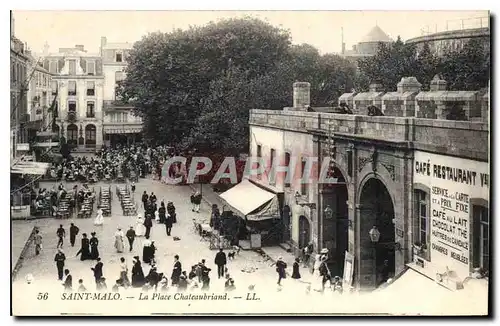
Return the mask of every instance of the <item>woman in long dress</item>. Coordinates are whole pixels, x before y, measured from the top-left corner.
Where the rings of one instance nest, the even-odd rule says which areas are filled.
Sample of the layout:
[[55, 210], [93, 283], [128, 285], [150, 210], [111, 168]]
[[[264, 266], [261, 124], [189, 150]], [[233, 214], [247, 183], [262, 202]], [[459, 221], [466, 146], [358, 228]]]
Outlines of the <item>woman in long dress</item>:
[[150, 241], [148, 235], [145, 240], [143, 242], [143, 262], [148, 264], [151, 262], [152, 256], [152, 250], [151, 246], [152, 242]]
[[90, 259], [90, 247], [89, 240], [86, 233], [83, 233], [82, 235], [81, 246], [80, 250], [77, 252], [76, 256], [77, 256], [81, 254], [80, 260], [83, 261], [89, 259]]
[[131, 275], [132, 281], [132, 286], [135, 287], [141, 287], [145, 284], [145, 279], [139, 256], [135, 256], [133, 261], [132, 276]]
[[90, 258], [95, 260], [95, 259], [99, 258], [99, 254], [98, 245], [99, 242], [97, 238], [96, 239], [96, 234], [97, 233], [93, 232], [91, 233], [91, 237], [89, 241], [90, 245]]
[[103, 211], [99, 208], [97, 211], [97, 215], [94, 221], [94, 225], [98, 226], [102, 226], [104, 221], [103, 215]]
[[141, 215], [138, 215], [136, 222], [135, 232], [137, 237], [141, 237], [144, 236], [145, 233], [144, 220]]
[[122, 253], [124, 250], [124, 245], [123, 241], [124, 235], [120, 228], [119, 227], [115, 233], [115, 243], [114, 245], [118, 253]]

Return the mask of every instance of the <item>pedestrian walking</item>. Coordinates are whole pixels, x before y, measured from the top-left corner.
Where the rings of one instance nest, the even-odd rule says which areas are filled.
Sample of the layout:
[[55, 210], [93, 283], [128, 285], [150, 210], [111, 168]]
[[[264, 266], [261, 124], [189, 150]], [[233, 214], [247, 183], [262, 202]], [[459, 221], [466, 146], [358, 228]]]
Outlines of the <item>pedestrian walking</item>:
[[81, 253], [81, 261], [83, 261], [89, 259], [90, 259], [91, 255], [90, 254], [90, 245], [89, 240], [86, 233], [83, 233], [82, 235], [81, 246], [80, 250], [77, 252], [76, 256], [80, 255]]
[[148, 264], [152, 262], [151, 261], [153, 257], [152, 249], [151, 247], [152, 243], [149, 239], [149, 236], [146, 236], [144, 241], [143, 242], [143, 262]]
[[171, 217], [172, 219], [172, 223], [176, 223], [177, 222], [176, 215], [176, 209], [173, 203], [174, 202], [168, 202], [167, 205], [167, 212]]
[[227, 261], [226, 254], [224, 253], [222, 248], [221, 247], [218, 253], [217, 253], [215, 257], [215, 261], [214, 261], [217, 266], [218, 276], [219, 280], [222, 277], [224, 277], [224, 272], [225, 266], [227, 263]]
[[131, 276], [132, 282], [132, 286], [138, 288], [136, 287], [141, 287], [145, 284], [145, 279], [144, 275], [139, 256], [134, 256], [133, 261], [132, 275]]
[[197, 191], [194, 195], [193, 198], [193, 211], [197, 213], [199, 213], [200, 209], [201, 202], [202, 198], [201, 194]]
[[90, 247], [90, 258], [93, 260], [97, 259], [99, 257], [99, 253], [98, 246], [99, 242], [97, 238], [96, 237], [96, 232], [92, 232], [91, 235], [91, 237], [89, 241]]
[[120, 260], [120, 278], [123, 285], [123, 286], [127, 287], [130, 286], [130, 282], [128, 278], [128, 268], [124, 257], [121, 257]]
[[148, 275], [146, 278], [147, 281], [151, 287], [152, 288], [154, 288], [155, 293], [157, 290], [158, 284], [160, 280], [160, 277], [158, 273], [157, 272], [157, 268], [154, 266], [152, 266]]
[[173, 219], [171, 215], [169, 214], [167, 214], [165, 220], [165, 225], [167, 236], [170, 236], [173, 224]]
[[38, 255], [39, 255], [42, 249], [42, 238], [41, 234], [40, 234], [38, 229], [36, 229], [35, 232], [34, 240], [35, 246], [35, 254]]
[[153, 225], [152, 223], [152, 219], [151, 215], [147, 215], [144, 221], [144, 226], [146, 230], [145, 233], [145, 237], [149, 237], [150, 235], [151, 229]]
[[62, 248], [63, 246], [63, 238], [64, 238], [66, 234], [65, 229], [64, 230], [62, 223], [58, 229], [57, 229], [56, 233], [58, 238], [58, 242], [56, 248]]
[[72, 277], [70, 273], [69, 269], [65, 269], [64, 272], [64, 273], [66, 276], [66, 278], [63, 284], [65, 292], [71, 292], [72, 290]]
[[79, 231], [79, 228], [72, 223], [70, 225], [70, 243], [72, 247], [74, 247], [76, 239], [76, 237]]
[[115, 233], [114, 238], [115, 236], [115, 241], [114, 246], [118, 253], [122, 253], [124, 250], [124, 245], [123, 241], [124, 235], [120, 227], [118, 227], [116, 232]]
[[174, 265], [171, 277], [172, 283], [172, 285], [176, 285], [179, 283], [179, 279], [182, 271], [182, 266], [179, 260], [179, 256], [175, 254], [174, 259]]
[[97, 262], [95, 266], [92, 268], [90, 269], [93, 271], [96, 284], [97, 286], [99, 282], [103, 275], [103, 263], [101, 262], [101, 258], [97, 258]]
[[294, 279], [300, 279], [301, 277], [299, 269], [299, 258], [296, 258], [294, 263], [293, 265], [293, 269], [292, 276], [290, 276]]
[[56, 263], [57, 270], [58, 274], [58, 280], [62, 281], [63, 279], [64, 273], [63, 275], [64, 269], [64, 267], [66, 258], [62, 250], [62, 249], [59, 248], [58, 251], [55, 256], [54, 260]]
[[162, 201], [158, 210], [159, 220], [160, 223], [165, 223], [166, 215], [166, 210], [164, 202]]
[[130, 226], [130, 229], [126, 232], [126, 236], [128, 240], [129, 246], [129, 251], [131, 252], [133, 249], [133, 245], [136, 235], [136, 233], [133, 227], [134, 226]]
[[146, 191], [145, 190], [142, 196], [142, 201], [144, 210], [145, 209], [147, 208], [147, 204], [149, 199], [149, 197]]
[[276, 266], [276, 271], [278, 274], [278, 280], [277, 284], [280, 285], [281, 285], [281, 280], [286, 278], [286, 272], [287, 264], [283, 261], [282, 257], [279, 257], [275, 264]]

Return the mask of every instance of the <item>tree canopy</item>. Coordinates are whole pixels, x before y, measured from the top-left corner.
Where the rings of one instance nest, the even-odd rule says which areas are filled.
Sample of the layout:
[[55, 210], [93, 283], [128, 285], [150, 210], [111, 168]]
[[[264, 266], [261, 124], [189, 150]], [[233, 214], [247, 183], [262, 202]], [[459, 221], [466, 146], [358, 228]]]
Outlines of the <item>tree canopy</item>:
[[355, 65], [335, 55], [320, 55], [317, 49], [307, 44], [292, 45], [289, 32], [260, 20], [246, 17], [239, 19], [228, 19], [198, 27], [166, 33], [151, 33], [136, 43], [130, 53], [125, 80], [118, 86], [117, 93], [124, 101], [133, 101], [135, 108], [135, 113], [143, 118], [143, 136], [154, 144], [163, 144], [210, 149], [220, 152], [235, 153], [248, 148], [248, 118], [250, 109], [281, 109], [292, 104], [292, 84], [296, 81], [307, 81], [311, 83], [311, 102], [315, 105], [331, 105], [344, 90], [352, 88]]

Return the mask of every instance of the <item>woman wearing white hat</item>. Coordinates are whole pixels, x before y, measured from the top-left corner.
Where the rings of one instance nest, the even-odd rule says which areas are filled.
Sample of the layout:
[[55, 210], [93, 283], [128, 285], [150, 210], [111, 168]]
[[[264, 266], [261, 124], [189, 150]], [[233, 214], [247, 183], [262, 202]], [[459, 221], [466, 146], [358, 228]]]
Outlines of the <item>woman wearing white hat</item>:
[[144, 236], [145, 232], [144, 219], [143, 219], [141, 214], [138, 214], [136, 222], [136, 226], [135, 231], [137, 237], [140, 237]]

